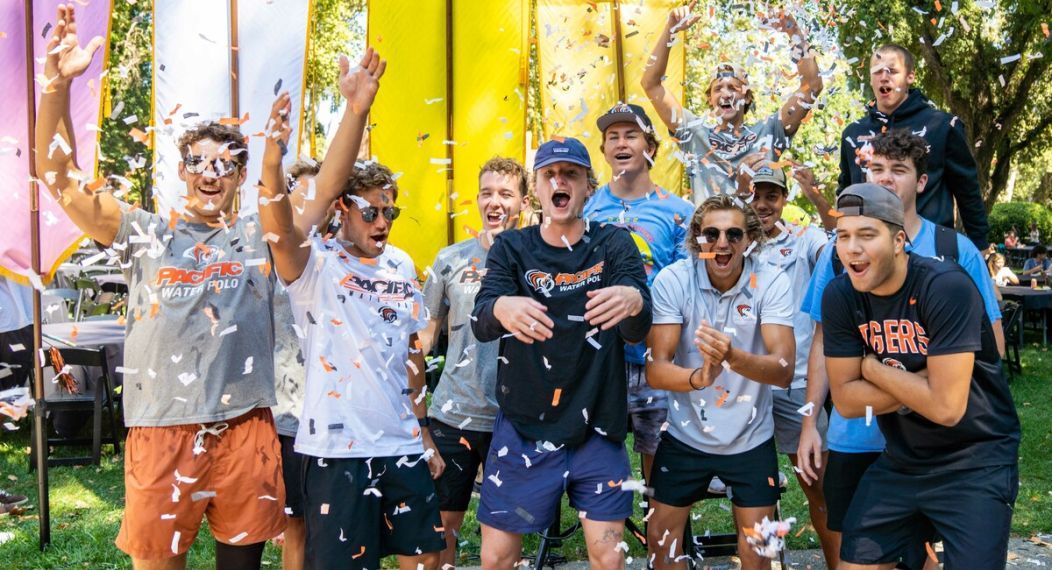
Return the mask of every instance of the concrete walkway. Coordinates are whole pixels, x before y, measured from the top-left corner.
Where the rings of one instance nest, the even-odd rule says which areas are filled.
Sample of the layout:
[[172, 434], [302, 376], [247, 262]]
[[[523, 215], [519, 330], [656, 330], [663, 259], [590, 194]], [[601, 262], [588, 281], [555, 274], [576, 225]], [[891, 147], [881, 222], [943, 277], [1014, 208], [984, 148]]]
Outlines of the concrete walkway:
[[[1030, 538], [1011, 538], [1009, 546], [1009, 558], [1006, 568], [1013, 570], [1052, 570], [1052, 535], [1038, 535]], [[786, 568], [813, 570], [825, 570], [826, 567], [820, 549], [789, 551], [786, 562]], [[739, 566], [737, 559], [732, 557], [706, 559], [700, 567], [713, 570], [737, 570]], [[575, 561], [556, 567], [560, 570], [584, 570], [588, 568], [587, 561]], [[644, 560], [634, 559], [626, 566], [633, 570], [641, 570], [645, 568]], [[459, 567], [465, 570], [475, 570], [480, 567]], [[779, 570], [779, 565], [776, 561], [771, 567], [775, 570]]]

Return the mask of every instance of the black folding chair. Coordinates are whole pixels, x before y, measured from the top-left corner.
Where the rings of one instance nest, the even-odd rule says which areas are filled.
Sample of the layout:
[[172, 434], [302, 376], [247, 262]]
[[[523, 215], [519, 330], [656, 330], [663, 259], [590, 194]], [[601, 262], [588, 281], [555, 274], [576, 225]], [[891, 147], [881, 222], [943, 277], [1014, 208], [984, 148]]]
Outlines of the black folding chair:
[[[46, 433], [46, 446], [42, 452], [46, 455], [48, 466], [100, 464], [102, 444], [112, 444], [115, 455], [120, 453], [120, 434], [118, 428], [112, 382], [109, 376], [109, 367], [103, 350], [75, 348], [44, 349], [44, 368], [53, 368], [56, 378], [63, 370], [53, 357], [53, 351], [57, 351], [65, 365], [71, 367], [85, 367], [84, 381], [77, 383], [80, 391], [71, 394], [51, 381], [46, 381], [44, 401], [38, 401], [35, 405], [42, 406], [46, 417], [54, 423], [56, 414], [90, 412], [92, 417], [92, 436], [88, 438], [63, 436], [59, 434]], [[85, 446], [91, 444], [91, 455], [85, 456], [50, 458], [50, 446]], [[108, 417], [110, 435], [104, 438], [102, 430], [104, 410]], [[31, 449], [29, 464], [30, 472], [34, 469], [37, 450], [34, 445]], [[44, 429], [51, 432], [46, 421]]]
[[1022, 307], [1019, 303], [1012, 301], [1004, 301], [1001, 306], [1002, 318], [1002, 324], [1005, 340], [1005, 357], [1002, 364], [1008, 373], [1008, 380], [1013, 379], [1015, 374], [1022, 374], [1020, 351], [1023, 342], [1022, 315]]

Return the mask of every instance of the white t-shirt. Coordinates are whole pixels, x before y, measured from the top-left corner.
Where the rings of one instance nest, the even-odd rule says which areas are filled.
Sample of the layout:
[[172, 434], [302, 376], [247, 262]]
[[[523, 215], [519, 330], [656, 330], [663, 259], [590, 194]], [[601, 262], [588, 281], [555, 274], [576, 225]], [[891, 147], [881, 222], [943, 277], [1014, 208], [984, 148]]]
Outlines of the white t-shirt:
[[[794, 376], [790, 389], [802, 389], [806, 387], [807, 362], [813, 338], [814, 325], [808, 313], [799, 310], [820, 251], [828, 241], [825, 232], [813, 227], [800, 227], [783, 222], [784, 230], [776, 237], [765, 242], [756, 255], [760, 261], [789, 276], [791, 284], [794, 335], [796, 342], [796, 351]], [[772, 387], [777, 390], [782, 388]]]
[[380, 259], [362, 259], [349, 255], [335, 240], [325, 241], [314, 237], [307, 265], [301, 277], [287, 287], [295, 320], [299, 328], [307, 370], [303, 405], [295, 446], [296, 452], [317, 457], [338, 458], [403, 456], [423, 453], [419, 429], [408, 392], [409, 337], [426, 326], [427, 316], [422, 297], [415, 283], [386, 266]]
[[993, 278], [997, 287], [1004, 287], [1011, 284], [1010, 277], [1016, 277], [1013, 271], [1007, 267], [1002, 267]]

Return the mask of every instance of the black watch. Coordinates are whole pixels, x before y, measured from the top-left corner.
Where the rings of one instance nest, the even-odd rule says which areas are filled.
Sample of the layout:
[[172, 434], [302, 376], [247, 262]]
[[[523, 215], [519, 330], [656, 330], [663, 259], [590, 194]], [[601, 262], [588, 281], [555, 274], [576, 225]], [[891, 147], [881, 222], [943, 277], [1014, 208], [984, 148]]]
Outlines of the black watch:
[[431, 423], [431, 418], [426, 416], [422, 418], [417, 418], [418, 425], [421, 427], [430, 427]]

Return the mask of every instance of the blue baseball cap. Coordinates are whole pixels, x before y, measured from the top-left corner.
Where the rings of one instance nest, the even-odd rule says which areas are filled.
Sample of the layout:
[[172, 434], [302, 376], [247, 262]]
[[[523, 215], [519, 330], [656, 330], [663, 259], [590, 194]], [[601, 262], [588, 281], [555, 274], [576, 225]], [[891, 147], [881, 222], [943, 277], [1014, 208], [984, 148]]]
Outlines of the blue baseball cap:
[[557, 162], [567, 162], [588, 168], [592, 168], [589, 154], [585, 146], [577, 139], [570, 137], [558, 139], [552, 139], [542, 144], [536, 152], [533, 169], [536, 170]]

